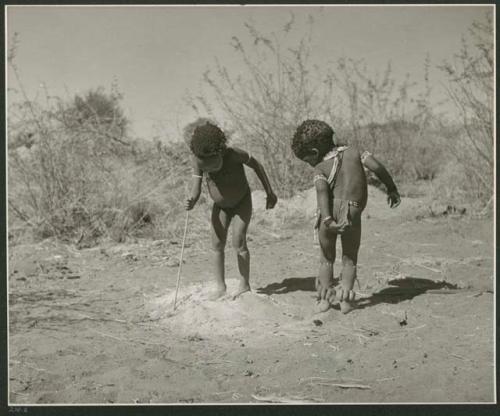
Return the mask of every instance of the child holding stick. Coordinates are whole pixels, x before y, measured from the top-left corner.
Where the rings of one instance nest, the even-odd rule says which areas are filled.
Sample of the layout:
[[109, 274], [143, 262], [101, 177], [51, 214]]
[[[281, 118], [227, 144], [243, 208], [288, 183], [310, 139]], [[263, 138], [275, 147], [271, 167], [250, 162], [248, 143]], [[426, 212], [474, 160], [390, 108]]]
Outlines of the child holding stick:
[[202, 179], [205, 177], [209, 193], [213, 201], [211, 217], [212, 233], [212, 246], [214, 257], [214, 266], [216, 289], [210, 296], [211, 301], [226, 295], [225, 272], [225, 245], [229, 227], [232, 221], [232, 245], [236, 252], [240, 277], [240, 282], [237, 291], [231, 295], [233, 299], [250, 290], [249, 278], [250, 274], [250, 254], [247, 246], [246, 237], [247, 231], [252, 214], [252, 206], [251, 191], [244, 170], [244, 164], [254, 170], [261, 182], [267, 195], [266, 209], [272, 209], [278, 200], [273, 191], [263, 166], [246, 151], [226, 145], [227, 140], [223, 131], [216, 124], [204, 119], [200, 119], [186, 127], [187, 140], [192, 153], [193, 171], [192, 193], [185, 206], [187, 210], [192, 210], [200, 196]]

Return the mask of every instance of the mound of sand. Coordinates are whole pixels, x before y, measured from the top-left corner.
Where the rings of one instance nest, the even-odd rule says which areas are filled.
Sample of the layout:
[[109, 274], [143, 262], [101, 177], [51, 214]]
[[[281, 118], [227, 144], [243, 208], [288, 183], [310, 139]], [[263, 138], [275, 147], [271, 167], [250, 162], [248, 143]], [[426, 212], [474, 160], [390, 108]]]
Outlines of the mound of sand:
[[[315, 316], [315, 302], [311, 293], [304, 293], [297, 296], [289, 296], [284, 299], [258, 293], [258, 289], [248, 292], [233, 301], [229, 296], [212, 302], [208, 298], [212, 285], [203, 283], [196, 283], [180, 289], [177, 297], [176, 310], [172, 311], [175, 294], [175, 289], [162, 296], [148, 299], [146, 303], [146, 310], [150, 318], [182, 335], [187, 335], [195, 333], [208, 338], [216, 336], [242, 334], [253, 332], [263, 335], [271, 335], [276, 328], [297, 328], [297, 325], [310, 328]], [[234, 292], [238, 285], [237, 279], [227, 279], [228, 294]]]

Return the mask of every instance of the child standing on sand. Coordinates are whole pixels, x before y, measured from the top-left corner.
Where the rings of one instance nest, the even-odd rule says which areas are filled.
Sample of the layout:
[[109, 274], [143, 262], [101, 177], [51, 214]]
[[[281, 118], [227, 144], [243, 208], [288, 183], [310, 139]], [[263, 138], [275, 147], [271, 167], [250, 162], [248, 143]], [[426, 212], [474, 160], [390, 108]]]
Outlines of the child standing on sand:
[[[320, 264], [316, 285], [320, 302], [318, 307], [320, 311], [326, 311], [335, 300], [339, 301], [342, 313], [346, 313], [353, 309], [354, 294], [353, 287], [356, 276], [357, 261], [361, 235], [361, 215], [367, 203], [367, 181], [363, 166], [374, 172], [387, 189], [388, 203], [392, 209], [400, 204], [400, 196], [391, 176], [382, 164], [366, 151], [361, 154], [354, 146], [337, 146], [333, 140], [334, 131], [327, 123], [317, 120], [306, 120], [297, 129], [292, 140], [292, 150], [297, 157], [314, 167], [314, 183], [317, 195], [318, 215], [315, 228], [319, 228], [318, 235], [320, 247]], [[333, 266], [335, 261], [337, 235], [341, 235], [342, 253], [342, 268], [340, 285], [333, 289]]]
[[251, 191], [244, 170], [244, 164], [255, 171], [262, 184], [267, 195], [266, 209], [274, 208], [277, 198], [272, 189], [265, 171], [261, 164], [246, 152], [235, 147], [226, 147], [226, 136], [220, 128], [206, 119], [200, 119], [186, 127], [185, 132], [190, 149], [193, 154], [193, 179], [191, 196], [186, 202], [186, 210], [192, 210], [200, 196], [202, 179], [205, 176], [209, 193], [214, 202], [211, 215], [212, 233], [212, 246], [214, 253], [214, 263], [216, 287], [215, 292], [211, 294], [210, 299], [214, 300], [226, 294], [224, 259], [226, 239], [230, 223], [233, 222], [232, 231], [232, 245], [236, 252], [240, 277], [239, 289], [232, 296], [233, 300], [244, 292], [250, 291], [249, 277], [250, 271], [250, 257], [246, 240], [246, 235], [252, 213]]

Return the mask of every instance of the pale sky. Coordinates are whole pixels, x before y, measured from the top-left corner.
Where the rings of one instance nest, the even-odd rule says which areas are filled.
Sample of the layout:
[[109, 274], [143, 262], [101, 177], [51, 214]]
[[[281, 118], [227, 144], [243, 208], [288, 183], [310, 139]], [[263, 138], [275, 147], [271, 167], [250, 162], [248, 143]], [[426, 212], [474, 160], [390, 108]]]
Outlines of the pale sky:
[[[66, 97], [101, 86], [108, 89], [115, 79], [124, 97], [124, 107], [136, 135], [149, 139], [157, 130], [154, 126], [162, 125], [169, 138], [178, 134], [177, 126], [183, 126], [193, 115], [185, 108], [183, 98], [188, 90], [196, 94], [203, 72], [213, 64], [215, 56], [236, 73], [245, 69], [230, 44], [232, 36], [248, 39], [244, 22], [252, 22], [265, 33], [278, 30], [295, 15], [297, 36], [301, 35], [308, 15], [313, 14], [316, 20], [313, 36], [312, 60], [321, 65], [329, 65], [342, 56], [365, 59], [371, 69], [383, 71], [390, 60], [395, 74], [408, 74], [420, 81], [427, 52], [434, 66], [451, 57], [459, 49], [461, 37], [475, 19], [481, 19], [491, 6], [325, 6], [274, 6], [260, 7], [252, 6], [138, 7], [110, 6], [62, 7], [7, 6], [7, 42], [16, 31], [19, 37], [19, 47], [16, 58], [24, 86], [32, 99], [44, 84], [50, 94]], [[431, 69], [431, 80], [436, 89], [442, 88], [443, 79], [439, 71]], [[15, 88], [17, 83], [9, 74], [8, 85]], [[297, 37], [289, 36], [290, 47]]]

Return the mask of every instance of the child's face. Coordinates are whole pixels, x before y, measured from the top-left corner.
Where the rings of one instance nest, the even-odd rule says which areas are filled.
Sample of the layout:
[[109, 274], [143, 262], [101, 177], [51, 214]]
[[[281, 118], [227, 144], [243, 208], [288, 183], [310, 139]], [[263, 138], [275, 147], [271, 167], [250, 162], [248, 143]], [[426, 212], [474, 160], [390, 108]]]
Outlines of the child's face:
[[201, 170], [205, 172], [215, 172], [219, 171], [222, 167], [223, 161], [222, 152], [218, 152], [209, 155], [205, 155], [202, 157], [196, 157], [198, 165]]
[[304, 156], [303, 156], [302, 160], [310, 165], [314, 167], [315, 166], [319, 163], [319, 152], [318, 150], [314, 148], [311, 152]]

